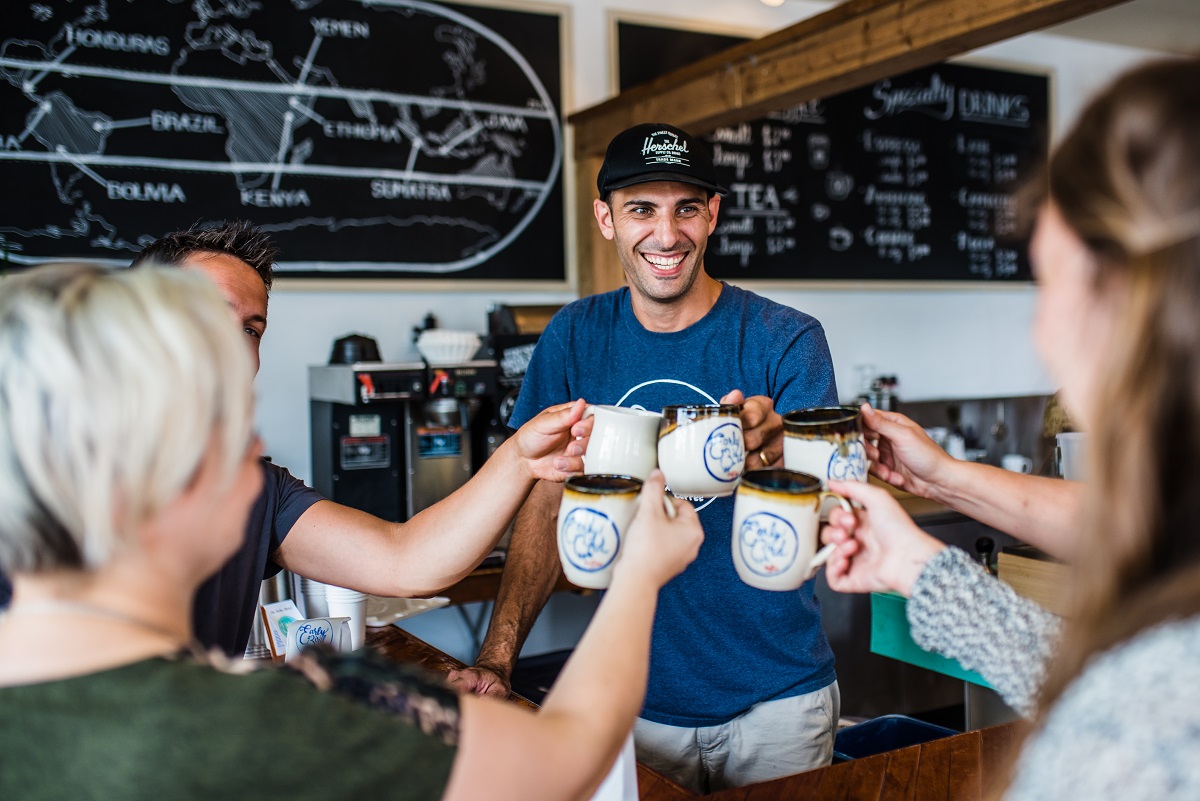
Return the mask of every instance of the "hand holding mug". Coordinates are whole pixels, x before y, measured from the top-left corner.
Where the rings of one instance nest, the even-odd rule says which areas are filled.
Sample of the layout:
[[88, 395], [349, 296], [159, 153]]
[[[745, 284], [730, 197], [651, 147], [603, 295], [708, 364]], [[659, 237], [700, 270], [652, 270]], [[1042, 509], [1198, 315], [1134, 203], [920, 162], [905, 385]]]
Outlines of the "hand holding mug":
[[958, 462], [933, 441], [916, 422], [902, 414], [873, 409], [869, 404], [861, 406], [864, 430], [867, 435], [867, 453], [872, 463], [871, 472], [886, 483], [924, 497], [932, 498], [945, 483], [944, 474]]
[[649, 582], [660, 588], [685, 569], [695, 559], [704, 537], [702, 525], [692, 504], [666, 495], [663, 474], [655, 469], [644, 483], [633, 520], [628, 527], [626, 540], [614, 580], [626, 581], [630, 579]]
[[946, 546], [919, 528], [886, 490], [855, 481], [830, 481], [830, 489], [857, 503], [861, 508], [856, 511], [836, 509], [829, 514], [829, 523], [822, 532], [822, 541], [836, 546], [826, 564], [826, 580], [835, 591], [856, 593], [895, 591], [907, 596], [928, 560]]
[[720, 399], [721, 404], [740, 405], [746, 458], [746, 469], [749, 470], [782, 465], [783, 453], [783, 418], [775, 411], [773, 399], [766, 396], [753, 396], [746, 398], [740, 390], [733, 390]]
[[549, 407], [521, 426], [513, 437], [526, 470], [532, 478], [562, 483], [568, 477], [583, 471], [583, 455], [587, 447], [593, 421], [582, 417], [587, 404], [581, 399], [572, 402]]
[[833, 548], [818, 550], [818, 529], [822, 501], [833, 498], [848, 514], [851, 508], [847, 501], [834, 493], [822, 490], [822, 482], [818, 477], [787, 469], [776, 468], [746, 471], [735, 498], [731, 544], [735, 569], [743, 582], [758, 589], [770, 591], [794, 591], [810, 578], [831, 553]]

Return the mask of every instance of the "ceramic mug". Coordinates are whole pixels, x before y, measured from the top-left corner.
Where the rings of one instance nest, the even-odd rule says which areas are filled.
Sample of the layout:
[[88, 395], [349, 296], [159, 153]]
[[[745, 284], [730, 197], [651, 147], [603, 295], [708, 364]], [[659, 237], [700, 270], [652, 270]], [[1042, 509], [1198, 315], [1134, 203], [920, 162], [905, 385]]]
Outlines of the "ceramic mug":
[[657, 441], [661, 415], [641, 409], [603, 405], [591, 405], [585, 410], [584, 417], [594, 416], [595, 420], [587, 449], [583, 457], [585, 474], [627, 475], [644, 481], [657, 466]]
[[784, 434], [784, 467], [816, 476], [824, 483], [830, 480], [852, 480], [866, 482], [868, 473], [868, 465], [860, 409], [848, 406], [812, 408], [792, 411], [783, 416]]
[[663, 407], [657, 445], [658, 464], [670, 490], [676, 497], [697, 499], [728, 496], [735, 490], [744, 468], [745, 452], [739, 405], [723, 404], [719, 405], [676, 405]]
[[613, 475], [583, 475], [570, 477], [565, 483], [559, 510], [557, 533], [558, 550], [564, 573], [568, 580], [577, 586], [590, 589], [607, 589], [629, 522], [633, 517], [642, 481], [634, 477]]
[[1021, 454], [1014, 453], [1006, 454], [1001, 457], [1001, 465], [1003, 469], [1014, 472], [1025, 474], [1031, 474], [1033, 466], [1032, 459]]
[[736, 495], [733, 519], [732, 546], [734, 566], [743, 582], [755, 588], [771, 591], [789, 591], [798, 589], [828, 558], [835, 546], [831, 544], [822, 549], [817, 548], [821, 505], [827, 499], [832, 499], [848, 511], [852, 510], [849, 501], [842, 496], [822, 490], [822, 480], [812, 475], [780, 467], [748, 471], [743, 476]]

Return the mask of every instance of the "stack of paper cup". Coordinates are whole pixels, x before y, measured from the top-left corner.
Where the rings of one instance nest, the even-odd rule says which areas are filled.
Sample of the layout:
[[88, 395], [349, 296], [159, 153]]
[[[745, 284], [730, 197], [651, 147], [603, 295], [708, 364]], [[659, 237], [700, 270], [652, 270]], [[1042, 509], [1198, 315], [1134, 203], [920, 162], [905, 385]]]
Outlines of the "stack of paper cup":
[[1056, 438], [1057, 442], [1059, 473], [1064, 479], [1079, 481], [1085, 480], [1086, 460], [1086, 433], [1079, 433], [1066, 432], [1058, 434]]
[[326, 585], [317, 581], [302, 577], [300, 577], [300, 590], [303, 600], [303, 612], [306, 618], [320, 618], [330, 616], [326, 596]]
[[361, 592], [326, 584], [325, 591], [329, 617], [350, 617], [350, 624], [352, 648], [357, 649], [363, 646], [365, 638], [366, 595]]

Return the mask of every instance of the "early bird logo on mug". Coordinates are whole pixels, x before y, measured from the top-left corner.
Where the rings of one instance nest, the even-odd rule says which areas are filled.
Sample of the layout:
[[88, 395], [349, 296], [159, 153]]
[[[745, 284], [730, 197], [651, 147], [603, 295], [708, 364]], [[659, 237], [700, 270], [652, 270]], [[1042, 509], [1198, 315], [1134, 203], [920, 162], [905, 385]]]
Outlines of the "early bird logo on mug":
[[586, 572], [594, 572], [605, 569], [613, 560], [618, 551], [620, 539], [616, 526], [608, 516], [596, 510], [581, 507], [571, 511], [564, 520], [562, 538], [568, 558], [575, 567]]
[[833, 452], [828, 467], [828, 477], [833, 480], [852, 481], [864, 481], [867, 475], [866, 452], [863, 443], [858, 440], [849, 440], [841, 443]]
[[744, 519], [738, 534], [741, 555], [747, 567], [756, 574], [764, 576], [775, 576], [787, 570], [795, 563], [799, 544], [799, 537], [794, 527], [782, 517], [766, 512], [757, 512]]
[[312, 624], [305, 622], [300, 625], [297, 636], [297, 644], [301, 646], [307, 646], [328, 641], [331, 629], [328, 625], [323, 626]]
[[714, 429], [707, 439], [705, 447], [705, 467], [716, 480], [727, 482], [737, 480], [741, 476], [744, 459], [744, 451], [741, 428], [738, 424], [726, 423]]

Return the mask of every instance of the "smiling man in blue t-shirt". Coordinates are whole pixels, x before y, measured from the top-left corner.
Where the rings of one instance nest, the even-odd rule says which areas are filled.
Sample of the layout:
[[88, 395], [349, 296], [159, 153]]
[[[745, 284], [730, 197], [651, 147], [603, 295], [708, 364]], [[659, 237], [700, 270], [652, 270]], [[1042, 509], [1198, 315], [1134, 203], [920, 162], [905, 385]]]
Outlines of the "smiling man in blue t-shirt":
[[[749, 468], [779, 461], [782, 454], [778, 411], [836, 403], [834, 377], [824, 331], [814, 318], [710, 277], [703, 268], [706, 243], [715, 228], [722, 192], [704, 147], [695, 137], [665, 124], [646, 124], [621, 132], [610, 144], [599, 176], [595, 215], [602, 234], [615, 244], [629, 286], [572, 303], [554, 317], [539, 341], [510, 422], [516, 426], [549, 405], [571, 398], [659, 411], [664, 405], [745, 401], [743, 412]], [[730, 544], [733, 498], [698, 502], [707, 538], [695, 563], [662, 590], [654, 628], [648, 696], [635, 732], [639, 760], [689, 788], [705, 792], [769, 779], [829, 764], [839, 707], [833, 656], [823, 631], [811, 581], [795, 592], [765, 592], [742, 584], [733, 567]], [[482, 693], [507, 693], [509, 675], [530, 626], [547, 599], [557, 576], [555, 521], [562, 487], [540, 482], [519, 513], [496, 608], [476, 666], [451, 675], [457, 685]]]

